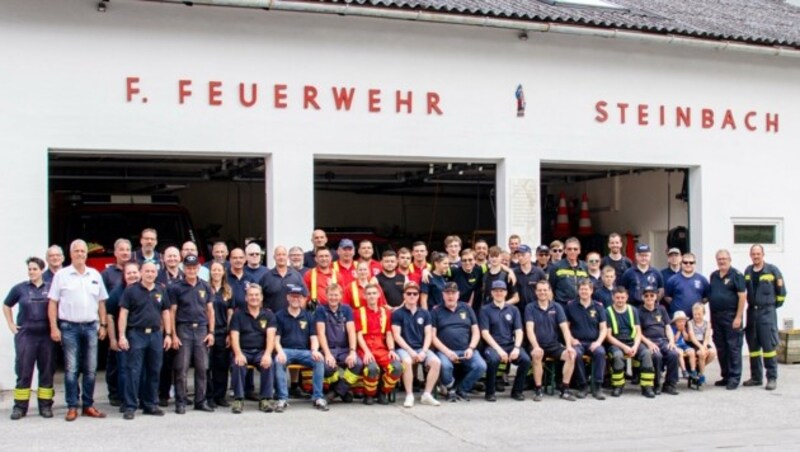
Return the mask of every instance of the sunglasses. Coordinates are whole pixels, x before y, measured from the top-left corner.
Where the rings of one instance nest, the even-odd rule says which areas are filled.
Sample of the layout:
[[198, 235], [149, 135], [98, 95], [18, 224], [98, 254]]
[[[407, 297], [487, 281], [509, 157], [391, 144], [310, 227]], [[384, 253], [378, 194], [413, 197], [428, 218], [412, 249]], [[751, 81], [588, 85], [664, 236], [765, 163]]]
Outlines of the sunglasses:
[[596, 263], [598, 263], [601, 261], [598, 259], [591, 259], [586, 262], [594, 264]]
[[419, 294], [418, 292], [405, 292], [405, 295], [416, 296], [420, 295]]
[[559, 253], [563, 252], [563, 250], [561, 249], [554, 249], [556, 248], [550, 250], [552, 251], [550, 252]]
[[694, 265], [695, 263], [695, 261], [682, 261], [683, 264], [690, 265]]

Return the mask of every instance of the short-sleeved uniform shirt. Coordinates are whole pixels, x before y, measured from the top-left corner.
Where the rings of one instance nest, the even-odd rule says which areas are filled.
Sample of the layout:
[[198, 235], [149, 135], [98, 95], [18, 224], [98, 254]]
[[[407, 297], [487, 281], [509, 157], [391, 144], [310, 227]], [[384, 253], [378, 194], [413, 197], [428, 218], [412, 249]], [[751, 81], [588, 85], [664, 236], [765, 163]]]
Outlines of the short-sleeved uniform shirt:
[[431, 326], [431, 316], [429, 312], [418, 307], [414, 313], [405, 307], [401, 307], [393, 312], [392, 319], [392, 325], [401, 327], [401, 336], [412, 349], [418, 350], [423, 347], [425, 336], [425, 327]]
[[493, 282], [499, 280], [507, 283], [507, 291], [506, 300], [511, 299], [516, 293], [517, 289], [516, 285], [512, 284], [511, 285], [509, 273], [504, 270], [501, 270], [496, 273], [492, 273], [488, 269], [484, 274], [482, 286], [483, 293], [481, 303], [472, 303], [478, 313], [482, 305], [486, 305], [493, 304], [493, 299], [491, 293], [491, 287]]
[[578, 340], [584, 342], [592, 342], [597, 340], [600, 332], [600, 325], [607, 322], [606, 311], [603, 304], [593, 301], [586, 307], [578, 299], [568, 303], [566, 310], [567, 318], [570, 325], [570, 331], [573, 337]]
[[[627, 304], [625, 309], [621, 314], [612, 306], [606, 309], [608, 316], [608, 326], [613, 336], [620, 341], [627, 344], [632, 344], [634, 340], [634, 336], [635, 326], [640, 325], [639, 310]], [[633, 318], [633, 326], [630, 321], [631, 315]]]
[[644, 272], [639, 269], [637, 265], [625, 271], [622, 277], [621, 285], [626, 288], [629, 294], [629, 304], [635, 307], [641, 306], [643, 302], [644, 289], [649, 286], [658, 289], [664, 288], [663, 278], [660, 271], [651, 266]]
[[94, 269], [90, 267], [85, 267], [84, 272], [80, 273], [71, 265], [57, 272], [51, 283], [48, 298], [58, 301], [58, 318], [65, 321], [81, 323], [98, 321], [98, 311], [99, 301], [108, 299], [108, 295], [100, 274]]
[[680, 269], [676, 270], [672, 270], [669, 266], [661, 270], [662, 278], [666, 288], [666, 286], [671, 277], [676, 275], [680, 273]]
[[605, 309], [613, 304], [613, 288], [609, 288], [602, 286], [595, 290], [592, 295], [592, 299], [602, 304]]
[[197, 279], [196, 284], [193, 285], [185, 280], [178, 282], [167, 289], [171, 306], [176, 306], [175, 320], [175, 324], [196, 323], [199, 325], [208, 325], [208, 320], [207, 309], [208, 305], [213, 303], [213, 296], [211, 287], [204, 281]]
[[612, 259], [610, 255], [602, 257], [601, 264], [601, 268], [605, 268], [606, 266], [610, 266], [615, 269], [616, 281], [617, 285], [621, 284], [621, 278], [625, 271], [632, 267], [633, 267], [633, 262], [627, 257], [623, 255], [620, 260], [616, 260]]
[[[279, 272], [276, 267], [265, 272], [259, 281], [259, 285], [262, 287], [264, 307], [268, 308], [274, 312], [278, 312], [288, 307], [288, 297], [289, 288], [293, 286], [306, 289], [305, 283], [300, 273], [294, 269], [288, 267], [283, 277]], [[303, 295], [308, 295], [306, 291]]]
[[736, 312], [738, 308], [739, 296], [746, 292], [746, 286], [743, 274], [734, 268], [730, 268], [723, 278], [718, 270], [712, 273], [710, 277], [708, 298], [712, 314], [726, 312]]
[[567, 319], [563, 307], [559, 304], [554, 302], [550, 302], [547, 307], [543, 309], [538, 302], [528, 304], [525, 310], [525, 323], [533, 322], [536, 339], [540, 347], [546, 348], [560, 343], [559, 338], [560, 325], [568, 320]]
[[403, 290], [407, 280], [405, 276], [396, 272], [394, 276], [390, 277], [381, 272], [376, 277], [388, 305], [393, 308], [401, 306], [403, 303]]
[[660, 305], [656, 305], [652, 311], [647, 309], [643, 306], [639, 308], [639, 317], [643, 335], [647, 338], [654, 341], [667, 339], [665, 328], [670, 325], [670, 318], [666, 309]]
[[213, 297], [213, 307], [215, 319], [215, 326], [214, 330], [216, 335], [221, 335], [228, 331], [228, 310], [233, 309], [232, 298], [225, 300], [223, 291], [221, 290], [214, 290]]
[[256, 283], [246, 272], [243, 272], [242, 276], [238, 277], [233, 273], [231, 269], [228, 269], [227, 274], [227, 279], [228, 283], [231, 287], [233, 296], [233, 309], [247, 309], [246, 298], [246, 290], [249, 285]]
[[157, 284], [151, 289], [146, 288], [140, 281], [125, 288], [120, 299], [119, 306], [129, 311], [128, 315], [127, 324], [128, 328], [148, 328], [159, 329], [162, 325], [162, 312], [170, 308], [170, 303], [165, 288]]
[[240, 309], [233, 313], [230, 324], [230, 330], [239, 332], [239, 341], [241, 350], [266, 350], [266, 338], [267, 328], [274, 327], [275, 315], [268, 309], [260, 309], [257, 316], [252, 316], [247, 309]]
[[184, 275], [183, 271], [179, 269], [174, 273], [170, 273], [166, 267], [162, 267], [158, 272], [156, 282], [161, 285], [168, 288], [180, 281], [184, 280]]
[[4, 305], [10, 307], [19, 306], [16, 322], [18, 326], [32, 332], [39, 332], [43, 333], [49, 331], [48, 307], [49, 305], [48, 293], [50, 288], [49, 283], [43, 281], [41, 285], [37, 286], [29, 281], [16, 284], [10, 291], [4, 301]]
[[106, 289], [109, 293], [109, 295], [118, 287], [124, 285], [124, 279], [123, 270], [115, 265], [111, 265], [103, 270], [101, 274], [102, 279], [106, 287]]
[[247, 274], [251, 281], [258, 283], [268, 271], [267, 267], [263, 265], [259, 265], [258, 267], [253, 268], [246, 264], [244, 267], [244, 273]]
[[276, 335], [280, 338], [280, 343], [283, 349], [306, 350], [310, 349], [310, 340], [312, 336], [316, 336], [316, 325], [311, 313], [305, 310], [301, 309], [296, 316], [292, 315], [287, 308], [278, 312], [275, 316]]
[[444, 303], [443, 294], [443, 290], [446, 284], [445, 276], [432, 273], [429, 276], [429, 283], [423, 283], [420, 289], [422, 293], [428, 294], [427, 303], [427, 308], [431, 309], [436, 306], [440, 305]]
[[563, 305], [570, 301], [578, 298], [578, 282], [582, 279], [589, 278], [588, 269], [583, 261], [578, 261], [576, 265], [572, 266], [567, 259], [560, 259], [550, 270], [550, 275], [548, 279], [553, 289], [554, 296], [554, 300]]
[[521, 267], [516, 267], [514, 270], [517, 282], [515, 286], [515, 290], [519, 297], [517, 307], [523, 315], [526, 307], [529, 304], [537, 302], [536, 292], [536, 285], [539, 281], [548, 279], [547, 278], [543, 271], [538, 266], [532, 266], [530, 272], [526, 273], [523, 271]]
[[449, 270], [450, 275], [448, 279], [456, 283], [459, 289], [459, 301], [468, 303], [474, 299], [474, 297], [479, 297], [482, 290], [483, 274], [483, 269], [476, 265], [470, 272], [466, 272], [462, 266], [455, 267]]
[[684, 311], [690, 318], [692, 313], [692, 305], [697, 302], [702, 300], [708, 296], [709, 288], [709, 281], [702, 275], [695, 273], [691, 277], [686, 277], [683, 273], [679, 273], [671, 278], [667, 283], [665, 289], [665, 296], [672, 297], [672, 300], [669, 305], [669, 312], [673, 313], [679, 310]]
[[435, 328], [437, 338], [449, 349], [455, 351], [462, 351], [468, 349], [472, 335], [472, 326], [478, 323], [474, 310], [467, 304], [463, 302], [458, 302], [454, 310], [447, 308], [444, 304], [438, 306], [431, 311], [431, 319], [433, 328]]
[[346, 328], [347, 322], [354, 322], [353, 312], [350, 306], [340, 303], [338, 307], [335, 311], [331, 309], [330, 305], [322, 305], [318, 306], [314, 314], [315, 325], [321, 323], [325, 324], [325, 336], [327, 340], [329, 349], [346, 349], [350, 346]]
[[516, 330], [522, 330], [522, 323], [521, 316], [518, 310], [515, 306], [506, 304], [500, 309], [494, 302], [483, 306], [480, 312], [479, 319], [480, 330], [488, 332], [501, 348], [509, 348], [514, 346]]

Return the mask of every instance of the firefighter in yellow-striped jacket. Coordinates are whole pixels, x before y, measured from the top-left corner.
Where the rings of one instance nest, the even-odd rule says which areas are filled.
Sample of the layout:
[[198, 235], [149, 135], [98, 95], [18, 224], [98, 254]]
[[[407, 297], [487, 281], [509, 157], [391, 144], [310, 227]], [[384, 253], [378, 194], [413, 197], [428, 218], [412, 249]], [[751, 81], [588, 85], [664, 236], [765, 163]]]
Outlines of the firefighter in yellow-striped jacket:
[[377, 284], [370, 283], [365, 287], [366, 305], [358, 309], [355, 318], [355, 323], [359, 348], [359, 354], [364, 364], [364, 375], [363, 379], [365, 404], [374, 404], [376, 395], [379, 404], [389, 404], [389, 395], [393, 390], [400, 378], [403, 370], [401, 362], [395, 351], [395, 346], [391, 326], [391, 309], [379, 305], [380, 292]]
[[609, 326], [607, 339], [612, 369], [611, 379], [612, 389], [612, 396], [617, 397], [621, 395], [625, 383], [624, 374], [626, 366], [626, 358], [634, 359], [634, 366], [638, 363], [640, 367], [640, 383], [642, 394], [648, 398], [655, 398], [654, 386], [655, 374], [651, 353], [641, 340], [642, 336], [638, 310], [627, 304], [628, 296], [627, 290], [623, 287], [617, 287], [613, 293], [613, 305], [607, 308], [607, 314]]

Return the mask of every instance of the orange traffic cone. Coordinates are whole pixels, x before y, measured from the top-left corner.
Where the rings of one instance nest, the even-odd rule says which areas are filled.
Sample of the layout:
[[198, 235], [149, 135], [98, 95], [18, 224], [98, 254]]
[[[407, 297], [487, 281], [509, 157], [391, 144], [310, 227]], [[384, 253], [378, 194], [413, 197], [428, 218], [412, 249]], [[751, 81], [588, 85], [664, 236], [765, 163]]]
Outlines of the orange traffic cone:
[[583, 236], [588, 236], [594, 234], [588, 207], [588, 198], [587, 193], [584, 192], [582, 198], [580, 210], [579, 214], [578, 229], [578, 235]]
[[553, 233], [554, 236], [560, 238], [570, 236], [570, 230], [566, 200], [566, 196], [563, 190], [560, 194], [555, 227]]

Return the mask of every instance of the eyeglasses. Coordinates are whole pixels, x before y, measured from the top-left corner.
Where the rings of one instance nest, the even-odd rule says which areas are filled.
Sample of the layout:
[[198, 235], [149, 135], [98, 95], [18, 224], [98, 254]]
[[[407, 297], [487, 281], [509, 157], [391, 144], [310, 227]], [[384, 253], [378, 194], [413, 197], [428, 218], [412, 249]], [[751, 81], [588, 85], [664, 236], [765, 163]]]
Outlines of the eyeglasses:
[[405, 292], [405, 295], [416, 296], [420, 295], [419, 294], [418, 292]]
[[690, 265], [694, 265], [695, 263], [695, 261], [682, 261], [683, 264]]
[[260, 253], [248, 253], [249, 256], [260, 256]]
[[565, 249], [568, 251], [577, 251], [580, 249], [576, 247], [569, 247]]
[[595, 264], [600, 262], [600, 260], [598, 259], [591, 259], [586, 262], [590, 263]]
[[561, 249], [554, 249], [556, 248], [550, 250], [552, 251], [550, 252], [559, 253], [563, 252], [563, 250]]

